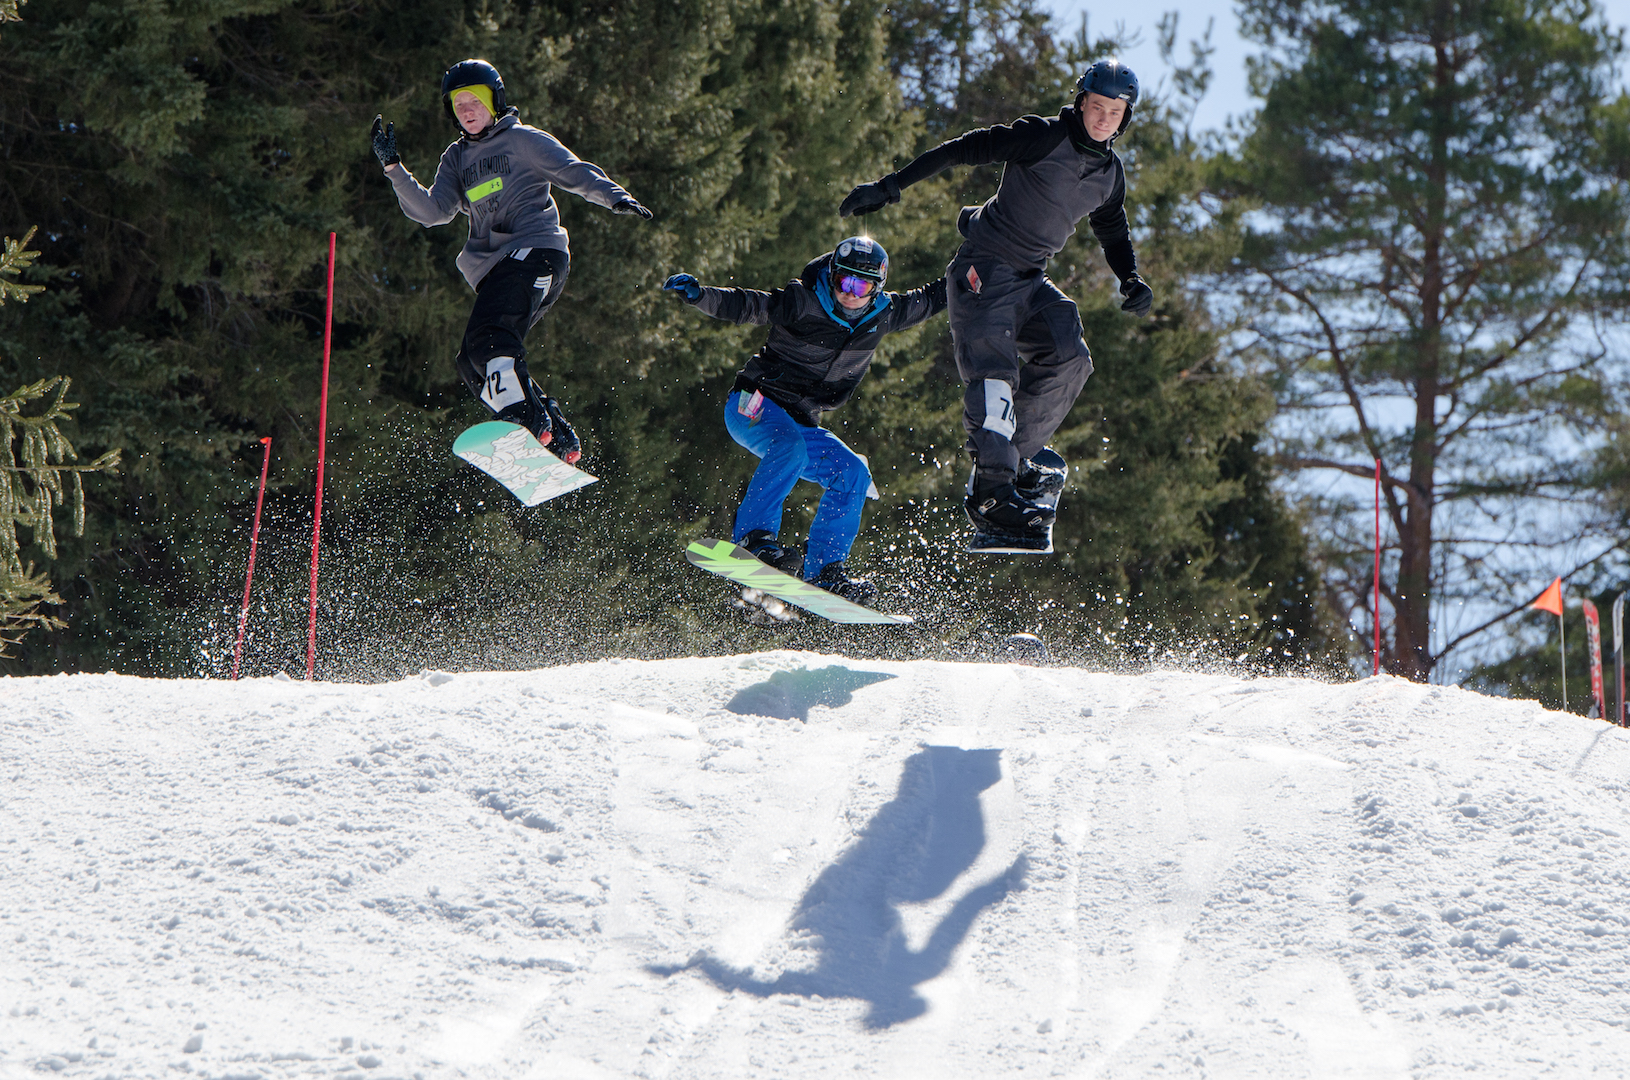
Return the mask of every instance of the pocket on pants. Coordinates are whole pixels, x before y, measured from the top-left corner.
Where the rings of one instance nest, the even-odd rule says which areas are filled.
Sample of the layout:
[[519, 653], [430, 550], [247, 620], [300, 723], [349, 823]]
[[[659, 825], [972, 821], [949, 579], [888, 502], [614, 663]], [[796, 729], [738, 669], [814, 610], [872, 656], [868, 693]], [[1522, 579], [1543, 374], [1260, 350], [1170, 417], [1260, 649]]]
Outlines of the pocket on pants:
[[1090, 352], [1084, 338], [1084, 332], [1077, 306], [1072, 302], [1050, 304], [1042, 315], [1054, 344], [1058, 362], [1065, 362], [1080, 357], [1090, 357]]

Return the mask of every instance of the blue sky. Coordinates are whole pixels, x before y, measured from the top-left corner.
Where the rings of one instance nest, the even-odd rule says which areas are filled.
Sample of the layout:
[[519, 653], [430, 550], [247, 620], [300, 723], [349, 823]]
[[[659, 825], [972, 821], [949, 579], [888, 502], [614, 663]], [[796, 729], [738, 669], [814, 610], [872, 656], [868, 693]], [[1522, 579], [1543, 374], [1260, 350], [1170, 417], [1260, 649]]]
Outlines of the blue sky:
[[[1211, 61], [1215, 74], [1206, 98], [1200, 103], [1194, 129], [1221, 128], [1228, 117], [1252, 111], [1256, 103], [1246, 93], [1245, 58], [1256, 48], [1240, 38], [1234, 6], [1229, 0], [1160, 0], [1148, 6], [1089, 4], [1079, 0], [1055, 0], [1049, 5], [1067, 33], [1074, 33], [1084, 12], [1089, 18], [1089, 29], [1094, 38], [1111, 32], [1118, 22], [1137, 35], [1141, 42], [1121, 56], [1148, 86], [1157, 85], [1165, 71], [1156, 43], [1156, 27], [1163, 13], [1176, 9], [1180, 16], [1177, 58], [1188, 58], [1187, 40], [1203, 36], [1208, 19], [1214, 19], [1211, 42], [1217, 47]], [[1630, 26], [1630, 0], [1608, 0], [1600, 5], [1613, 26]]]

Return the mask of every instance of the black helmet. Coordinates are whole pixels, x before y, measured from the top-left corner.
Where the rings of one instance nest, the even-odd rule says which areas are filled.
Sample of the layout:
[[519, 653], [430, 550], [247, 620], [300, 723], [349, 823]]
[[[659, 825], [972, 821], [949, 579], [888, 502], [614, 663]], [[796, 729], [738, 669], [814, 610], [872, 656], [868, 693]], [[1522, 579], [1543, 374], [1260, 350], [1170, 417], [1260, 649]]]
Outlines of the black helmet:
[[441, 84], [441, 95], [448, 117], [456, 119], [452, 105], [453, 94], [460, 89], [478, 85], [488, 87], [492, 92], [494, 117], [502, 117], [508, 110], [503, 80], [496, 68], [485, 60], [469, 58], [454, 65], [445, 72]]
[[882, 245], [872, 238], [861, 236], [854, 236], [845, 239], [838, 244], [834, 252], [832, 262], [834, 273], [849, 273], [877, 282], [880, 289], [885, 282], [888, 271], [888, 255]]
[[1126, 101], [1126, 111], [1115, 134], [1109, 141], [1125, 131], [1130, 122], [1134, 108], [1139, 96], [1139, 82], [1133, 71], [1117, 59], [1095, 61], [1077, 82], [1075, 104], [1078, 109], [1085, 94], [1094, 93], [1108, 98]]

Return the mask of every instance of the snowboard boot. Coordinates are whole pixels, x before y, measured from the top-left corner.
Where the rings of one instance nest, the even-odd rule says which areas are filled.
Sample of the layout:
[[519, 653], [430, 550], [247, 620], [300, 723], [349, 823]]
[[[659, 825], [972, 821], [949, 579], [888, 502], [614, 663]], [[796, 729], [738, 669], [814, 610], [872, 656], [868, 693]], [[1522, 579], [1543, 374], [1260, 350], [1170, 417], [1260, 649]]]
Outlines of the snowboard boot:
[[549, 446], [553, 438], [551, 421], [546, 412], [529, 399], [512, 404], [495, 415], [495, 420], [516, 424], [524, 428], [534, 435], [540, 445]]
[[803, 554], [794, 546], [781, 544], [775, 535], [765, 530], [752, 530], [744, 537], [739, 545], [766, 564], [796, 578], [801, 576], [803, 568]]
[[554, 454], [569, 464], [576, 464], [582, 457], [581, 442], [572, 425], [566, 420], [556, 400], [550, 397], [542, 397], [543, 409], [540, 411], [544, 418], [544, 423], [553, 438], [540, 437], [540, 441], [549, 446]]
[[842, 598], [864, 606], [870, 605], [878, 596], [878, 589], [870, 580], [849, 577], [844, 561], [839, 560], [825, 565], [818, 576], [810, 582], [815, 585]]
[[976, 486], [965, 499], [965, 510], [976, 531], [1011, 536], [1034, 534], [1041, 536], [1049, 535], [1056, 513], [1054, 508], [1026, 496], [1018, 490], [1013, 482], [1006, 482], [984, 490]]
[[[967, 550], [997, 553], [1049, 553], [1052, 549], [1052, 528], [1056, 515], [1056, 507], [1019, 489], [1013, 481], [982, 477], [977, 468], [970, 479], [964, 508], [975, 533], [966, 546]], [[1054, 481], [1033, 466], [1029, 473], [1018, 474], [1039, 487]]]
[[1021, 496], [1034, 501], [1040, 501], [1050, 498], [1056, 499], [1063, 489], [1067, 469], [1039, 464], [1027, 457], [1020, 461], [1014, 487]]

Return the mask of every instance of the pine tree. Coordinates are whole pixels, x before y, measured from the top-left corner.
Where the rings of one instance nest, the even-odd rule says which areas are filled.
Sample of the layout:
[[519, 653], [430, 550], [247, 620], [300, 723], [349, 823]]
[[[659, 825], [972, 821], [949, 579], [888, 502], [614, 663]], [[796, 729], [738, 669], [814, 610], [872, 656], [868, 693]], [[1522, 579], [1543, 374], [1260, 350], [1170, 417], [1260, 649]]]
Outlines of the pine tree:
[[[923, 342], [886, 343], [875, 373], [854, 404], [832, 420], [847, 438], [880, 428], [873, 470], [911, 500], [890, 511], [894, 559], [911, 579], [915, 598], [938, 594], [961, 621], [947, 633], [972, 638], [1039, 629], [1074, 654], [1123, 661], [1129, 657], [1188, 655], [1241, 657], [1272, 666], [1325, 665], [1337, 647], [1299, 523], [1272, 487], [1273, 469], [1257, 445], [1274, 407], [1266, 386], [1231, 369], [1220, 357], [1220, 340], [1231, 328], [1214, 320], [1195, 284], [1225, 267], [1240, 241], [1236, 217], [1200, 206], [1206, 176], [1204, 152], [1186, 123], [1205, 81], [1203, 42], [1194, 65], [1177, 69], [1177, 84], [1189, 90], [1162, 101], [1152, 92], [1159, 79], [1144, 71], [1145, 97], [1118, 148], [1128, 164], [1128, 198], [1142, 273], [1157, 289], [1158, 308], [1149, 321], [1126, 317], [1096, 241], [1084, 228], [1053, 261], [1049, 273], [1080, 307], [1096, 370], [1054, 442], [1074, 469], [1054, 532], [1058, 555], [1038, 560], [944, 555], [963, 532], [959, 496], [967, 468], [960, 422], [961, 390], [943, 323], [925, 330]], [[955, 7], [923, 12], [919, 30], [945, 39], [912, 44], [894, 63], [933, 120], [917, 150], [976, 126], [1009, 121], [1025, 112], [1051, 115], [1073, 99], [1075, 78], [1094, 60], [1117, 52], [1118, 42], [1079, 35], [1062, 45], [1036, 28], [1034, 5], [1007, 3], [962, 6], [979, 16], [985, 49], [962, 54], [967, 25]], [[955, 207], [989, 198], [1001, 172], [984, 167], [917, 184], [871, 227], [908, 235], [904, 264], [917, 274], [937, 273], [961, 242], [954, 229]], [[959, 59], [924, 67], [922, 56]], [[930, 409], [912, 409], [913, 394], [926, 399]], [[1178, 27], [1167, 23], [1168, 57]]]
[[[60, 376], [26, 385], [0, 399], [0, 537], [0, 657], [30, 629], [62, 629], [66, 624], [41, 610], [42, 605], [61, 605], [62, 599], [53, 591], [49, 575], [35, 570], [32, 561], [24, 561], [24, 544], [19, 529], [28, 528], [30, 540], [49, 559], [57, 555], [54, 509], [70, 500], [74, 535], [83, 535], [85, 519], [83, 473], [113, 471], [120, 455], [112, 450], [88, 465], [71, 464], [78, 456], [60, 426], [77, 406], [65, 400], [70, 380]], [[6, 236], [0, 260], [0, 308], [11, 302], [25, 303], [45, 287], [13, 280], [33, 263], [38, 253], [27, 248], [35, 232], [31, 229], [20, 242]]]
[[1387, 669], [1419, 680], [1484, 621], [1433, 637], [1435, 606], [1517, 611], [1545, 580], [1597, 560], [1616, 546], [1615, 522], [1598, 511], [1595, 430], [1576, 421], [1593, 407], [1622, 411], [1623, 370], [1602, 336], [1621, 323], [1630, 268], [1630, 159], [1623, 124], [1627, 106], [1614, 74], [1622, 46], [1590, 0], [1415, 2], [1249, 0], [1242, 8], [1249, 35], [1265, 47], [1251, 75], [1265, 106], [1216, 190], [1259, 215], [1236, 267], [1240, 298], [1254, 311], [1254, 358], [1275, 382], [1283, 416], [1276, 450], [1282, 466], [1299, 474], [1335, 604], [1367, 625], [1371, 616], [1371, 482], [1379, 459], [1390, 554], [1381, 579], [1392, 635], [1385, 648]]
[[[656, 288], [667, 274], [685, 269], [710, 282], [774, 288], [846, 234], [834, 208], [852, 183], [874, 177], [936, 137], [903, 101], [891, 51], [892, 11], [874, 0], [720, 0], [364, 5], [338, 9], [309, 0], [251, 0], [180, 9], [63, 0], [8, 34], [0, 79], [0, 169], [15, 212], [43, 222], [42, 293], [25, 320], [0, 310], [0, 374], [13, 386], [64, 372], [86, 398], [79, 445], [128, 448], [124, 473], [86, 481], [86, 537], [63, 542], [57, 566], [70, 631], [25, 649], [11, 671], [110, 668], [164, 675], [225, 671], [264, 435], [275, 448], [245, 671], [302, 666], [327, 232], [340, 234], [319, 619], [319, 676], [392, 677], [422, 666], [526, 666], [608, 654], [706, 653], [787, 643], [856, 649], [955, 649], [1006, 619], [1029, 626], [1042, 604], [1074, 613], [1059, 632], [1085, 641], [1132, 604], [1137, 641], [1173, 634], [1272, 646], [1274, 599], [1295, 544], [1250, 447], [1262, 398], [1212, 364], [1217, 333], [1179, 284], [1222, 241], [1184, 220], [1191, 163], [1139, 179], [1170, 234], [1146, 249], [1172, 312], [1153, 335], [1113, 309], [1095, 250], [1072, 253], [1103, 387], [1067, 432], [1085, 480], [1070, 528], [1092, 548], [1059, 568], [944, 558], [961, 533], [959, 397], [940, 323], [889, 341], [862, 393], [832, 424], [872, 464], [887, 498], [871, 510], [856, 556], [928, 604], [932, 633], [887, 638], [806, 624], [779, 637], [720, 615], [729, 593], [679, 558], [686, 539], [726, 533], [755, 460], [723, 432], [723, 398], [762, 333], [706, 321]], [[374, 114], [393, 120], [405, 163], [426, 179], [455, 131], [436, 95], [442, 70], [468, 55], [494, 61], [522, 115], [602, 166], [658, 214], [644, 225], [559, 194], [574, 261], [563, 300], [529, 339], [529, 364], [582, 430], [596, 486], [528, 512], [447, 452], [457, 430], [484, 417], [451, 368], [471, 294], [453, 264], [465, 227], [422, 228], [404, 218], [367, 145]], [[1040, 56], [1029, 18], [994, 25], [1016, 46], [970, 45], [971, 109], [1054, 110], [1072, 76]], [[895, 258], [890, 283], [908, 287], [936, 278], [953, 249], [958, 187], [993, 183], [994, 169], [919, 187], [880, 229]], [[1148, 521], [1137, 512], [1139, 489], [1170, 508]], [[789, 522], [808, 522], [812, 500], [797, 492]]]

